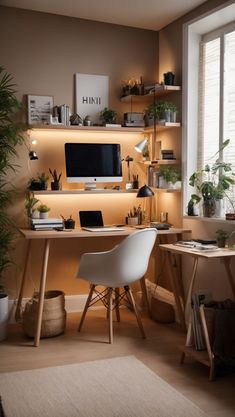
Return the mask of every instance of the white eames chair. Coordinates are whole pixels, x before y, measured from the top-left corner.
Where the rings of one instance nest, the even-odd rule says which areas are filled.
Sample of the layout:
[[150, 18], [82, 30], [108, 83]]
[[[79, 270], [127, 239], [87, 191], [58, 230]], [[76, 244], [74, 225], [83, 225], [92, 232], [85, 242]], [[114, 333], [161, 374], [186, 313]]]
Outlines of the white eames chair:
[[[142, 337], [146, 338], [141, 320], [137, 310], [133, 295], [129, 285], [138, 280], [143, 278], [147, 270], [150, 256], [152, 250], [156, 239], [157, 233], [156, 229], [150, 228], [145, 229], [134, 232], [123, 240], [120, 244], [116, 246], [111, 250], [103, 252], [87, 253], [82, 255], [79, 268], [76, 277], [89, 281], [91, 285], [90, 290], [80, 322], [78, 331], [81, 330], [87, 311], [90, 306], [101, 300], [107, 309], [107, 314], [109, 318], [109, 343], [113, 343], [113, 335], [112, 312], [114, 308], [116, 310], [117, 320], [120, 321], [119, 308], [120, 301], [125, 297], [128, 302], [133, 309], [139, 326]], [[97, 285], [107, 287], [100, 293], [96, 288]], [[125, 290], [120, 294], [120, 287]]]

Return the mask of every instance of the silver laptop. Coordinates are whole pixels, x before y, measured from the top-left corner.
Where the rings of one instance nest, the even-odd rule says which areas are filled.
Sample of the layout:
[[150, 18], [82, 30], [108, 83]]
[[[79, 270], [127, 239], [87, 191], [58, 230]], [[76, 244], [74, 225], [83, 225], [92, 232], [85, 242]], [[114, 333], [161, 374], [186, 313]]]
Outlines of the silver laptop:
[[109, 232], [125, 230], [125, 227], [109, 226], [104, 226], [103, 218], [102, 213], [99, 209], [95, 211], [91, 210], [89, 211], [79, 211], [80, 225], [83, 230], [85, 230], [93, 232], [98, 232], [100, 231], [105, 232]]

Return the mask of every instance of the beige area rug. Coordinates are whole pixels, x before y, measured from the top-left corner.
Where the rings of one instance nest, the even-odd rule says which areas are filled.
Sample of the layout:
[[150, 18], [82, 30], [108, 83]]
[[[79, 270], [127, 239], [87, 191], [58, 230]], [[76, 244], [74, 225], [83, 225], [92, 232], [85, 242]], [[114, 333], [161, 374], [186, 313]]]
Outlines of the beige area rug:
[[205, 417], [204, 413], [194, 404], [178, 392], [133, 356], [123, 357], [41, 369], [0, 374], [0, 393], [6, 417], [142, 417]]

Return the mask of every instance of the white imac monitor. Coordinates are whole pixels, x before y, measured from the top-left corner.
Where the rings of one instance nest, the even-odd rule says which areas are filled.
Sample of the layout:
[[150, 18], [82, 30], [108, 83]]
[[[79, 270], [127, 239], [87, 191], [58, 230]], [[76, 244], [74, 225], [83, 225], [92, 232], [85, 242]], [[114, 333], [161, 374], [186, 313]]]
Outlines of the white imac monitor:
[[85, 183], [85, 189], [92, 189], [96, 187], [96, 183], [117, 182], [122, 182], [122, 168], [120, 150], [120, 144], [98, 143], [65, 143], [65, 150], [66, 172], [67, 182], [72, 183]]

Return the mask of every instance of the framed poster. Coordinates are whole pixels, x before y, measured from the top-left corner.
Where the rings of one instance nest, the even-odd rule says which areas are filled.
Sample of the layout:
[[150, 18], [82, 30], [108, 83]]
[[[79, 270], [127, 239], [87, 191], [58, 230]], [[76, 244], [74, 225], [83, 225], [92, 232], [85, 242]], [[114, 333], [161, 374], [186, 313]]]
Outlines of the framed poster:
[[52, 115], [53, 105], [53, 97], [51, 96], [33, 95], [28, 95], [28, 123], [31, 124], [49, 124], [50, 122], [50, 116]]
[[76, 112], [83, 120], [86, 116], [90, 116], [92, 124], [100, 124], [100, 118], [99, 120], [101, 110], [108, 106], [109, 81], [109, 77], [106, 75], [99, 75], [83, 74], [77, 73], [75, 80], [75, 88]]

